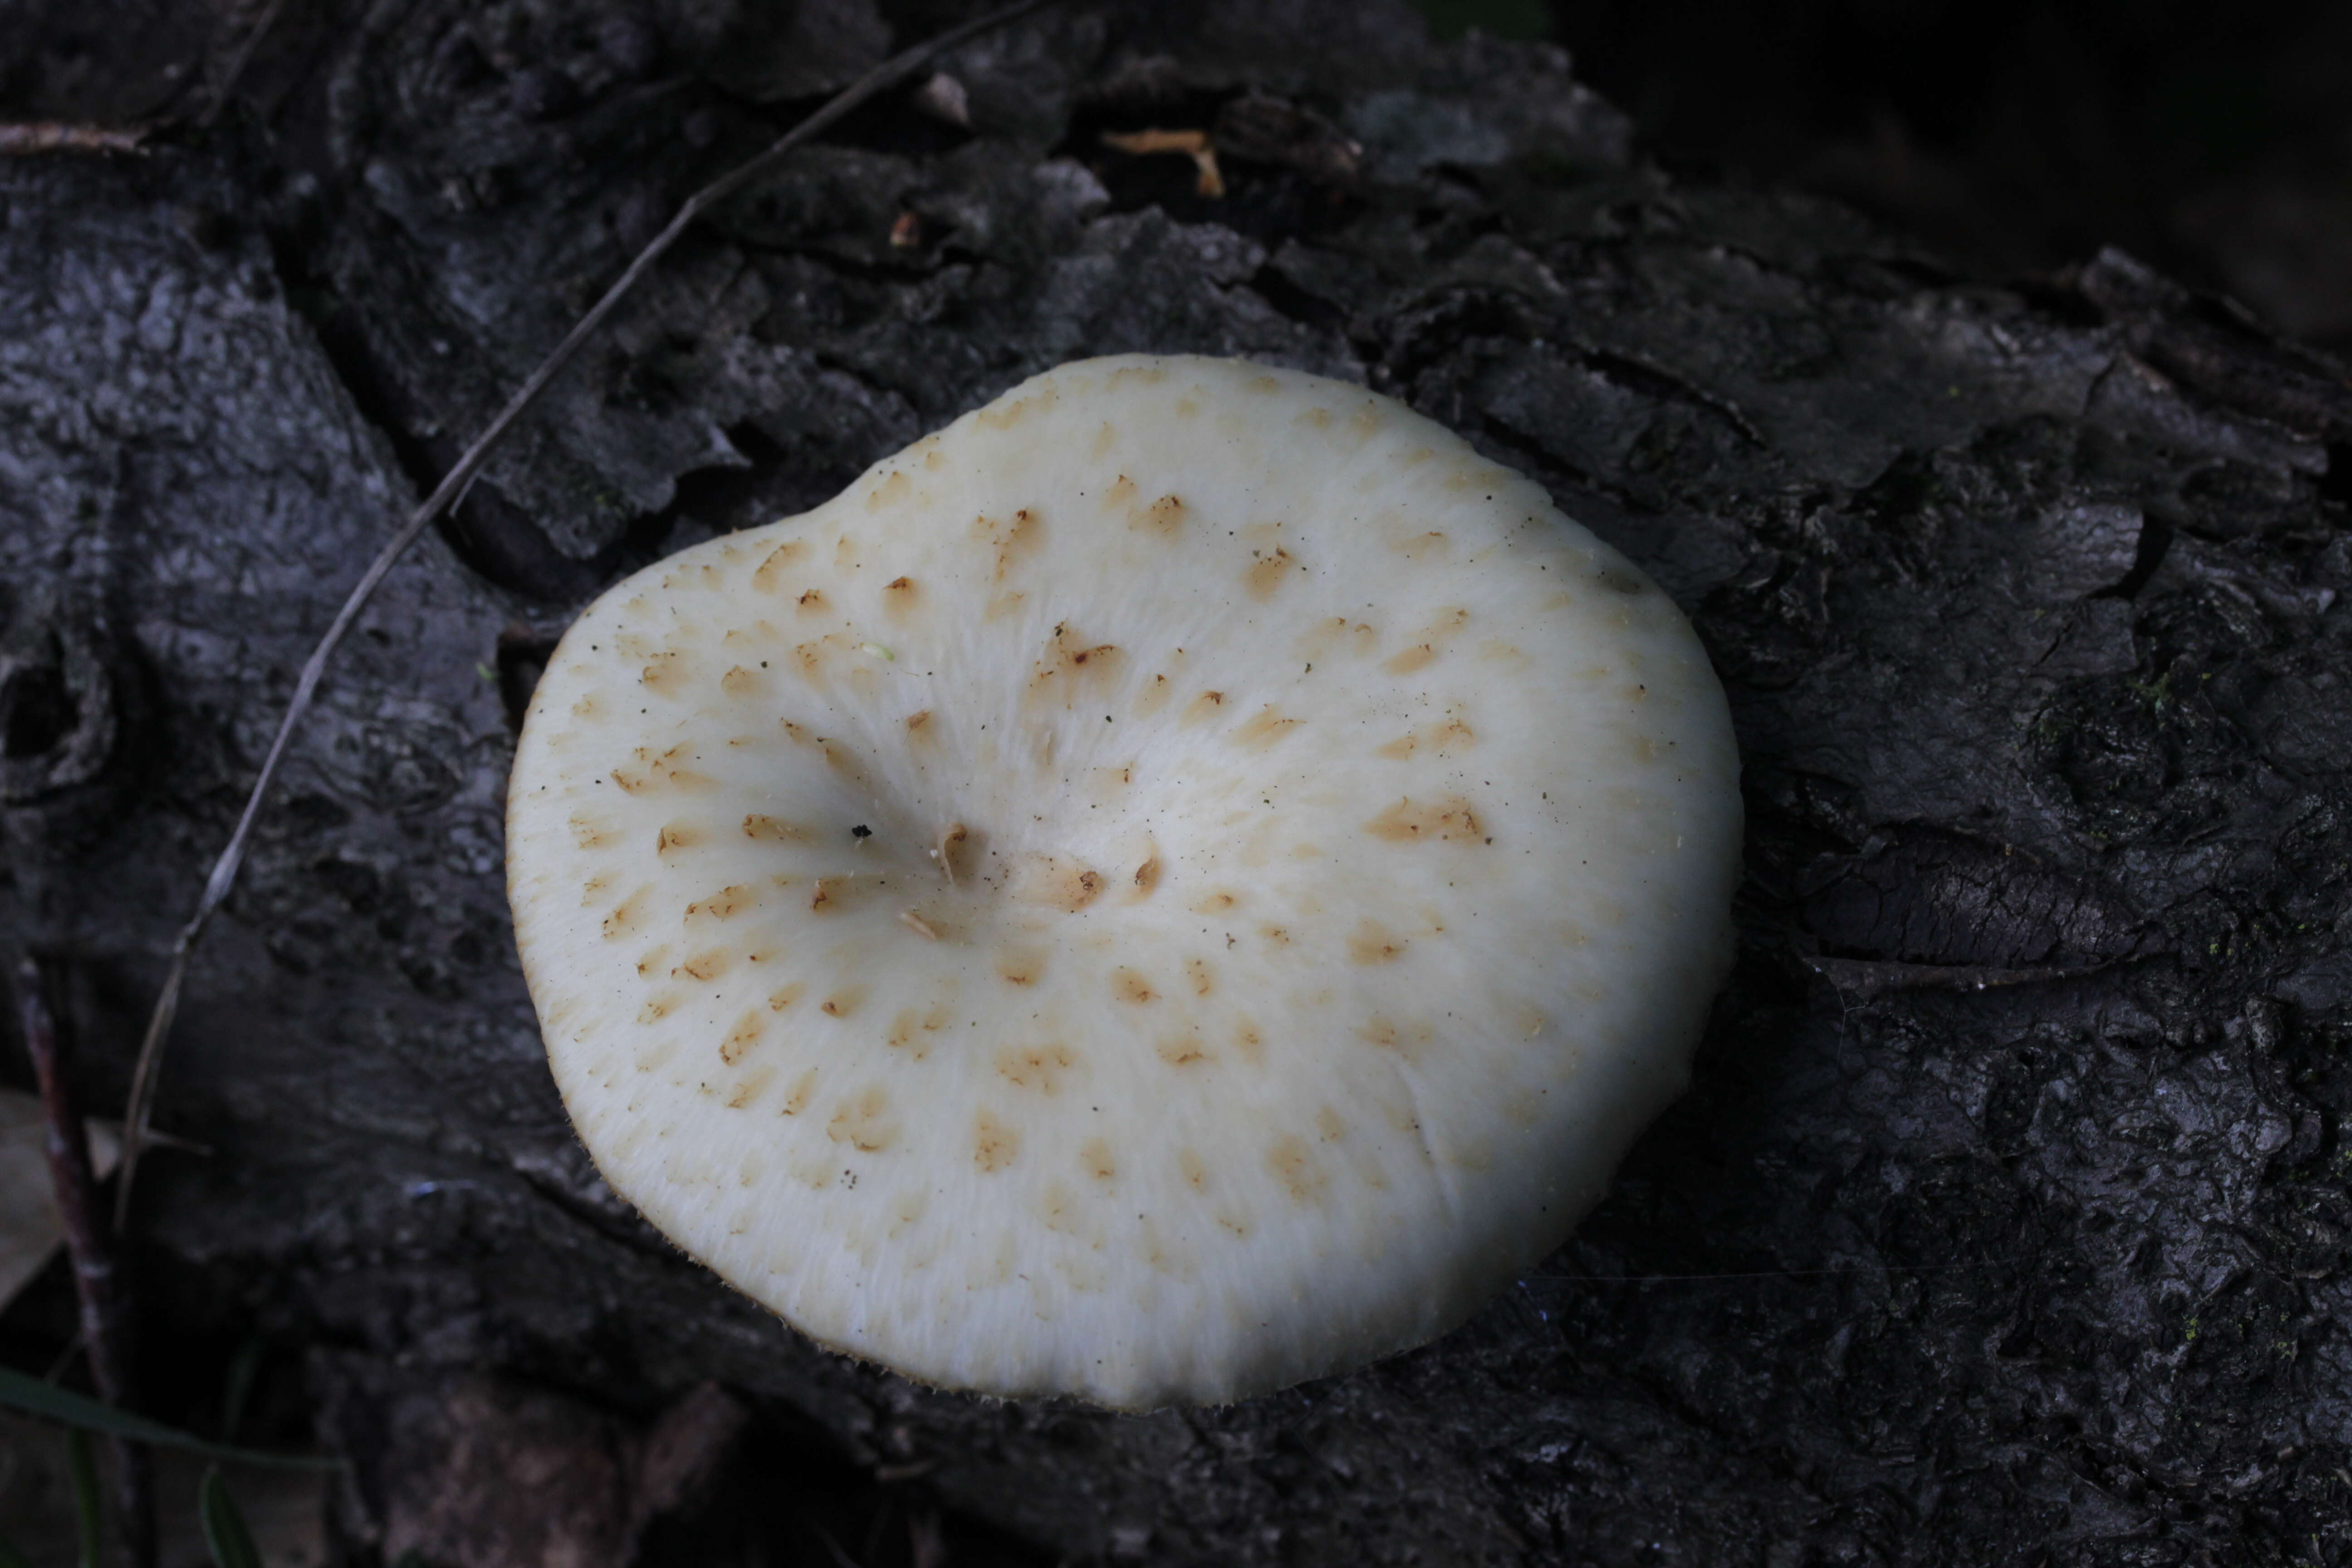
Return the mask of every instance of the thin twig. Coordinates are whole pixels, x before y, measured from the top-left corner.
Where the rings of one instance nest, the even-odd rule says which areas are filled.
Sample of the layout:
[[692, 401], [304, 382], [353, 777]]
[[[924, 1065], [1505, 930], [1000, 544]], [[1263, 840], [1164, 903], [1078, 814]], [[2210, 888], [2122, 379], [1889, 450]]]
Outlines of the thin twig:
[[232, 57], [206, 106], [196, 121], [198, 129], [209, 127], [226, 109], [237, 84], [265, 36], [270, 31], [286, 4], [286, 0], [269, 0], [268, 6], [248, 30]]
[[59, 1383], [77, 1359], [81, 1357], [84, 1348], [84, 1329], [78, 1323], [74, 1336], [52, 1362], [43, 1375], [42, 1381], [52, 1384]]
[[30, 155], [55, 153], [143, 153], [142, 143], [152, 129], [146, 126], [120, 127], [67, 122], [41, 121], [0, 124], [0, 155]]
[[822, 1526], [812, 1521], [809, 1528], [817, 1535], [827, 1549], [837, 1568], [862, 1568], [856, 1560], [850, 1556], [831, 1533]]
[[[85, 1127], [63, 1061], [64, 1051], [47, 1000], [45, 974], [37, 960], [26, 956], [14, 974], [24, 1041], [37, 1079], [46, 1123], [46, 1157], [73, 1272], [79, 1308], [80, 1337], [100, 1396], [110, 1405], [126, 1409], [131, 1401], [129, 1306], [110, 1245], [107, 1217], [98, 1199]], [[145, 1447], [118, 1438], [115, 1445], [124, 1556], [136, 1568], [148, 1568], [155, 1551], [152, 1481]]]
[[668, 247], [704, 212], [775, 169], [791, 152], [946, 50], [1058, 1], [1021, 0], [1012, 5], [961, 25], [887, 59], [745, 163], [698, 190], [523, 384], [372, 563], [302, 668], [294, 692], [229, 842], [214, 865], [194, 911], [177, 935], [165, 978], [141, 1047], [125, 1111], [115, 1213], [118, 1228], [126, 1222], [164, 1042], [173, 1025], [193, 945], [236, 881], [266, 797], [330, 658], [385, 575], [482, 468], [495, 445], [569, 363]]
[[1976, 1261], [1922, 1265], [1866, 1265], [1797, 1269], [1772, 1269], [1697, 1273], [1636, 1275], [1578, 1275], [1531, 1273], [1522, 1277], [1522, 1284], [1648, 1284], [1783, 1279], [1850, 1278], [1895, 1278], [1974, 1271], [2015, 1267], [2024, 1260], [2016, 1257]]

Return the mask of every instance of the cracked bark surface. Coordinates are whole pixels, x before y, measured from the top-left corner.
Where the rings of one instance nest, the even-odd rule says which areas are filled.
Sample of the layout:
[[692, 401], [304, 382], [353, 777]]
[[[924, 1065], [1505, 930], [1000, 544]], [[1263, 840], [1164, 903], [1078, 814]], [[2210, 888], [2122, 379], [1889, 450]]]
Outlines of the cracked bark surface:
[[[1072, 9], [960, 51], [969, 129], [889, 98], [687, 240], [492, 466], [460, 516], [397, 570], [331, 673], [243, 880], [193, 971], [158, 1120], [218, 1152], [157, 1159], [141, 1222], [164, 1265], [318, 1342], [430, 1382], [489, 1372], [635, 1420], [710, 1378], [793, 1417], [855, 1467], [919, 1461], [924, 1495], [1064, 1558], [1190, 1563], [2289, 1563], [2352, 1561], [2352, 1345], [2347, 1345], [2352, 934], [2352, 388], [2342, 371], [2110, 254], [2062, 279], [1981, 282], [1821, 201], [1680, 184], [1646, 164], [1555, 51], [1478, 42], [1432, 49], [1402, 10], [1282, 1], [1173, 14]], [[909, 438], [1065, 357], [1143, 349], [1243, 354], [1368, 382], [1465, 433], [1641, 563], [1695, 616], [1733, 694], [1750, 818], [1740, 958], [1688, 1094], [1643, 1141], [1573, 1244], [1460, 1331], [1420, 1352], [1237, 1408], [1135, 1417], [940, 1395], [815, 1351], [675, 1255], [595, 1181], [555, 1102], [505, 927], [499, 818], [510, 727], [548, 639], [600, 584], [669, 548], [813, 503]], [[0, 933], [69, 958], [93, 1089], [116, 1098], [173, 931], [226, 831], [304, 653], [376, 542], [682, 195], [952, 5], [667, 5], [393, 0], [296, 23], [256, 65], [265, 125], [142, 159], [0, 164], [0, 804], [8, 842]], [[1228, 195], [1201, 197], [1190, 161], [1108, 153], [1102, 132], [1220, 122]]]

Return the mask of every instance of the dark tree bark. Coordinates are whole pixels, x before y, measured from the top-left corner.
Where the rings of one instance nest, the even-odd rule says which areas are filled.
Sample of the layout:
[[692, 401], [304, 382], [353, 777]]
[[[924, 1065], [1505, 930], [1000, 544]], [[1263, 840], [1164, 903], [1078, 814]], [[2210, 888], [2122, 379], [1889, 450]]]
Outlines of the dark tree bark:
[[[457, 518], [395, 573], [329, 679], [243, 880], [193, 970], [157, 1120], [216, 1152], [157, 1157], [136, 1220], [158, 1261], [315, 1343], [327, 1429], [361, 1459], [352, 1530], [380, 1531], [403, 1486], [384, 1411], [444, 1384], [544, 1431], [560, 1399], [625, 1426], [717, 1379], [863, 1471], [1068, 1559], [1183, 1563], [2265, 1563], [2352, 1561], [2352, 1342], [2347, 1342], [2352, 932], [2352, 387], [2342, 372], [2110, 253], [2060, 279], [1972, 281], [1832, 205], [1667, 178], [1552, 50], [1477, 42], [1431, 49], [1401, 8], [1266, 0], [1112, 13], [1077, 5], [954, 56], [969, 129], [894, 94], [688, 239], [495, 462]], [[600, 584], [669, 548], [812, 504], [900, 444], [1060, 359], [1134, 349], [1242, 354], [1364, 381], [1456, 427], [1643, 563], [1696, 619], [1734, 698], [1750, 817], [1740, 957], [1688, 1095], [1650, 1132], [1571, 1246], [1452, 1336], [1375, 1368], [1231, 1409], [1130, 1416], [941, 1395], [816, 1351], [674, 1254], [595, 1180], [552, 1093], [506, 928], [499, 812], [513, 722], [547, 642]], [[133, 157], [0, 160], [0, 786], [8, 845], [0, 939], [71, 958], [80, 1036], [117, 1096], [172, 934], [228, 828], [303, 655], [377, 542], [683, 195], [953, 5], [387, 0], [358, 11], [290, 7], [221, 136]], [[1228, 189], [1202, 196], [1190, 160], [1108, 152], [1104, 131], [1211, 129]]]

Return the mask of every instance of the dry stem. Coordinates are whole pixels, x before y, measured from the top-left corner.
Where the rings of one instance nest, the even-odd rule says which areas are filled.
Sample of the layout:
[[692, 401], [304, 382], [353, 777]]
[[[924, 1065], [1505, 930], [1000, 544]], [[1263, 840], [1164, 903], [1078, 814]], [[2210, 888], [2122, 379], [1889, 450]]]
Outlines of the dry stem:
[[285, 0], [269, 0], [268, 6], [247, 31], [226, 68], [206, 106], [196, 121], [198, 128], [210, 127], [226, 108], [237, 84], [265, 36], [269, 32], [284, 7]]
[[29, 155], [55, 153], [110, 153], [145, 152], [142, 143], [152, 129], [144, 126], [120, 127], [63, 122], [41, 121], [0, 124], [0, 155]]
[[[64, 1068], [64, 1052], [48, 1004], [44, 973], [37, 961], [27, 956], [19, 963], [15, 976], [23, 1037], [36, 1073], [44, 1109], [47, 1163], [73, 1270], [80, 1314], [80, 1337], [99, 1394], [109, 1404], [126, 1408], [131, 1401], [130, 1309], [110, 1242], [108, 1219], [99, 1201], [84, 1123]], [[152, 1563], [155, 1549], [151, 1468], [144, 1447], [118, 1438], [115, 1445], [124, 1556], [136, 1568]]]

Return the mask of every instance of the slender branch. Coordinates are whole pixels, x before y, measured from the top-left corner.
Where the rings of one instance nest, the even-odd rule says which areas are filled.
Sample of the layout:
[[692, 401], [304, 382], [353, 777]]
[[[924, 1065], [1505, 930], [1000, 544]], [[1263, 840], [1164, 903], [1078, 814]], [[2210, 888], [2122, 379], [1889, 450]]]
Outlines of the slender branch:
[[55, 153], [140, 153], [145, 151], [142, 143], [152, 129], [146, 126], [117, 127], [79, 123], [45, 121], [0, 124], [0, 155], [28, 155]]
[[[17, 964], [15, 978], [23, 1037], [38, 1082], [46, 1126], [46, 1154], [57, 1206], [64, 1229], [78, 1295], [81, 1340], [99, 1394], [107, 1404], [127, 1409], [131, 1398], [129, 1305], [110, 1245], [107, 1215], [97, 1196], [86, 1131], [64, 1064], [64, 1051], [47, 1000], [45, 975], [37, 960], [26, 956]], [[117, 1438], [115, 1445], [124, 1556], [136, 1568], [145, 1568], [153, 1562], [155, 1546], [151, 1468], [144, 1446]]]
[[481, 469], [497, 443], [586, 343], [661, 256], [705, 211], [773, 171], [791, 152], [943, 52], [1057, 1], [1024, 0], [960, 26], [887, 59], [788, 132], [761, 153], [698, 190], [517, 392], [373, 561], [300, 671], [296, 689], [229, 842], [215, 862], [194, 913], [178, 933], [166, 975], [142, 1044], [125, 1112], [115, 1212], [118, 1227], [126, 1222], [163, 1048], [175, 1016], [192, 948], [234, 885], [270, 787], [332, 655], [386, 574]]
[[226, 67], [206, 106], [196, 121], [197, 128], [207, 128], [215, 122], [229, 102], [236, 88], [264, 37], [270, 31], [286, 4], [286, 0], [269, 0], [268, 6], [247, 32]]

